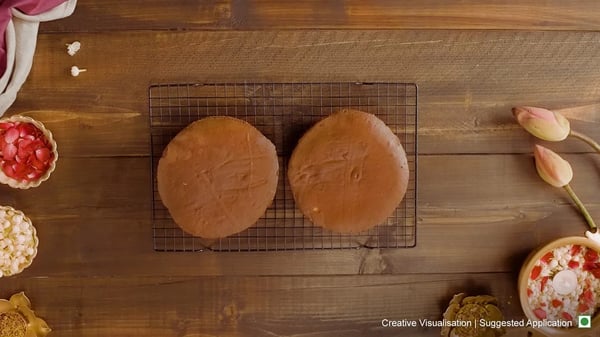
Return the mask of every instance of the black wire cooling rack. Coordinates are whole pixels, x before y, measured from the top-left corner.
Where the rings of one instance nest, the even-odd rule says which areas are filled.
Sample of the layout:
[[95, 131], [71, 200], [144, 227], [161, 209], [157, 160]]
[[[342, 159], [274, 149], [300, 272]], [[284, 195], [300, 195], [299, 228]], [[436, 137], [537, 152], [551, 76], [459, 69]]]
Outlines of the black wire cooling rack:
[[[401, 83], [222, 83], [218, 84], [157, 84], [149, 87], [149, 107], [151, 142], [153, 233], [154, 249], [158, 251], [186, 252], [193, 251], [256, 251], [367, 248], [407, 248], [416, 246], [417, 158], [417, 88], [415, 84]], [[253, 125], [275, 144], [279, 158], [280, 172], [277, 192], [273, 203], [255, 225], [242, 232], [223, 239], [209, 240], [188, 235], [175, 224], [163, 204], [158, 193], [155, 171], [164, 148], [179, 131], [192, 122], [204, 117], [224, 115], [242, 119]], [[316, 122], [334, 112], [344, 108], [352, 108], [372, 113], [385, 122], [400, 139], [406, 152], [410, 169], [409, 185], [405, 198], [385, 223], [359, 234], [344, 234], [334, 233], [314, 225], [296, 208], [286, 176], [288, 159], [298, 139]]]

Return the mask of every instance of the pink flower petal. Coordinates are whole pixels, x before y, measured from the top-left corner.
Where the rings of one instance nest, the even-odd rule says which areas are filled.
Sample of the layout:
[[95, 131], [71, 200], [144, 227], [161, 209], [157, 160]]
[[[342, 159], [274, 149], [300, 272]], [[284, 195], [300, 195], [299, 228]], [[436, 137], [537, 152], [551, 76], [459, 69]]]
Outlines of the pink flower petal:
[[28, 167], [24, 164], [22, 164], [16, 163], [12, 165], [13, 170], [15, 171], [15, 175], [19, 177], [19, 178], [23, 178], [25, 176], [27, 168]]
[[34, 159], [31, 160], [30, 165], [37, 170], [45, 170], [47, 166], [46, 163], [43, 162], [34, 158]]
[[560, 141], [565, 139], [570, 133], [570, 123], [562, 114], [542, 108], [532, 107], [515, 107], [512, 111], [519, 124], [526, 130], [533, 135], [541, 139], [549, 141]]
[[45, 148], [45, 145], [43, 140], [38, 138], [34, 140], [33, 140], [31, 144], [29, 145], [33, 150], [37, 150], [41, 148]]
[[40, 148], [35, 151], [35, 155], [37, 159], [43, 162], [47, 162], [50, 158], [50, 150], [47, 148]]
[[33, 140], [25, 138], [21, 138], [20, 140], [19, 138], [18, 144], [19, 148], [26, 147], [32, 143], [33, 141]]
[[513, 114], [518, 120], [527, 118], [532, 119], [534, 118], [547, 121], [553, 123], [557, 122], [554, 112], [547, 109], [527, 106], [517, 107], [513, 108]]
[[11, 122], [3, 122], [5, 123], [0, 123], [0, 129], [2, 130], [6, 130], [11, 128], [15, 125]]
[[11, 143], [7, 144], [3, 147], [2, 152], [3, 158], [6, 160], [13, 160], [15, 157], [17, 153], [17, 147], [13, 144], [9, 144]]
[[20, 137], [24, 137], [28, 135], [35, 135], [36, 129], [37, 129], [34, 125], [27, 123], [22, 123], [24, 124], [20, 124], [17, 128], [19, 131], [19, 135]]
[[2, 171], [9, 177], [14, 179], [16, 178], [14, 170], [9, 162], [6, 162], [2, 164]]
[[7, 130], [4, 136], [4, 139], [6, 143], [14, 143], [19, 137], [19, 131], [14, 128], [10, 128], [12, 129]]
[[573, 177], [573, 172], [569, 163], [551, 150], [539, 145], [535, 145], [534, 150], [534, 154], [537, 172], [541, 178], [549, 184], [556, 187], [562, 187], [570, 183]]
[[43, 171], [32, 171], [32, 172], [27, 174], [27, 176], [26, 176], [29, 181], [33, 181], [38, 179], [43, 175]]

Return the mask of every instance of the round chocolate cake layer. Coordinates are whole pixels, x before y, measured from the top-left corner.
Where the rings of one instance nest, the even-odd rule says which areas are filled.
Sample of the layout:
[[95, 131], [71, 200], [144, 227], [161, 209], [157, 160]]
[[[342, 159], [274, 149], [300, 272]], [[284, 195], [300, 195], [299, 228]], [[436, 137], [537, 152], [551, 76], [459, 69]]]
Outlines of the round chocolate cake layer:
[[363, 231], [385, 222], [402, 200], [406, 192], [409, 178], [409, 169], [405, 152], [398, 138], [383, 121], [372, 114], [354, 110], [343, 110], [333, 114], [317, 123], [300, 139], [293, 153], [288, 166], [288, 177], [296, 203], [301, 211], [315, 224], [336, 232], [346, 233]]
[[278, 160], [275, 148], [272, 142], [253, 126], [241, 120], [230, 117], [208, 117], [192, 123], [173, 138], [165, 149], [159, 162], [157, 172], [158, 190], [163, 203], [167, 208], [175, 222], [185, 231], [193, 235], [208, 238], [222, 238], [239, 232], [253, 225], [263, 214], [275, 196], [278, 180]]

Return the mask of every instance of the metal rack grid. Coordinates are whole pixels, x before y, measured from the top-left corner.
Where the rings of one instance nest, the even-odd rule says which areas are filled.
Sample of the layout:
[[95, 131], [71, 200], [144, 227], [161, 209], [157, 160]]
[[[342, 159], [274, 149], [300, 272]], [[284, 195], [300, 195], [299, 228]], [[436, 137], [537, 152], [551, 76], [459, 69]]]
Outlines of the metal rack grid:
[[[149, 87], [149, 114], [150, 120], [153, 205], [153, 241], [155, 251], [187, 252], [192, 251], [257, 251], [368, 248], [407, 248], [416, 246], [417, 178], [417, 88], [415, 84], [405, 83], [344, 83], [231, 83], [209, 84], [157, 84]], [[161, 201], [157, 188], [155, 170], [164, 148], [177, 133], [190, 123], [202, 117], [224, 115], [240, 118], [253, 125], [275, 144], [279, 159], [280, 170], [278, 187], [274, 201], [257, 223], [244, 231], [223, 239], [209, 240], [188, 235], [175, 224]], [[334, 233], [314, 225], [296, 208], [286, 176], [288, 159], [297, 141], [315, 122], [342, 108], [352, 108], [372, 113], [385, 122], [400, 139], [407, 154], [410, 171], [409, 185], [405, 198], [385, 223], [359, 234], [344, 234]]]

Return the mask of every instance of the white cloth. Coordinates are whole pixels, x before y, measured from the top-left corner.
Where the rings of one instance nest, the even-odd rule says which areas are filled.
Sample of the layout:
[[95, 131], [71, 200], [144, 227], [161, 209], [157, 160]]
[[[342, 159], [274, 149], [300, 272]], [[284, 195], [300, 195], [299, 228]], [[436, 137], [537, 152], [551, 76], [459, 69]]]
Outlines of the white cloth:
[[36, 15], [27, 15], [15, 9], [12, 10], [13, 16], [7, 27], [6, 34], [6, 40], [7, 66], [5, 71], [0, 80], [0, 115], [1, 117], [17, 98], [17, 93], [25, 81], [31, 69], [36, 46], [39, 23], [67, 17], [72, 14], [75, 8], [77, 0], [69, 0], [46, 12]]

